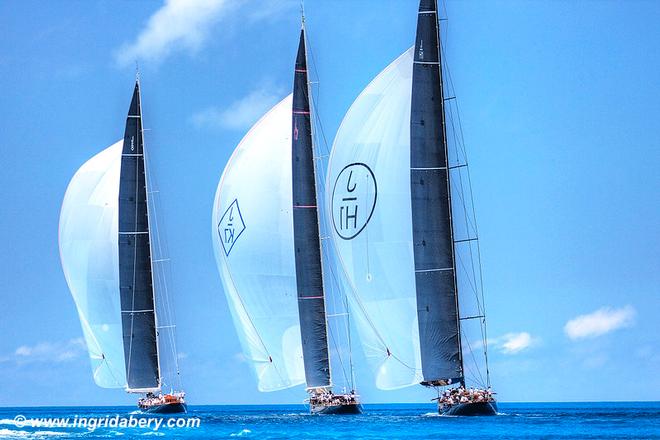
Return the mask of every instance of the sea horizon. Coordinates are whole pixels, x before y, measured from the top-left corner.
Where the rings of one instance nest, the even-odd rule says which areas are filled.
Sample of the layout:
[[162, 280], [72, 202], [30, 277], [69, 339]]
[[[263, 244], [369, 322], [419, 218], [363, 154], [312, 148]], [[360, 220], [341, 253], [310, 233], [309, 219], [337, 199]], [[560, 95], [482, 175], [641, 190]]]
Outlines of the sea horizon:
[[99, 439], [128, 436], [132, 438], [155, 435], [185, 439], [202, 438], [230, 438], [241, 437], [267, 439], [285, 438], [306, 439], [362, 438], [367, 439], [400, 438], [434, 438], [441, 436], [449, 438], [510, 439], [545, 438], [580, 439], [660, 439], [660, 402], [624, 402], [500, 403], [497, 416], [456, 417], [438, 414], [434, 404], [366, 404], [361, 415], [311, 415], [307, 406], [302, 404], [242, 405], [191, 405], [185, 415], [178, 414], [169, 416], [146, 414], [128, 406], [82, 407], [46, 407], [0, 408], [0, 438], [33, 438], [44, 439], [56, 437]]

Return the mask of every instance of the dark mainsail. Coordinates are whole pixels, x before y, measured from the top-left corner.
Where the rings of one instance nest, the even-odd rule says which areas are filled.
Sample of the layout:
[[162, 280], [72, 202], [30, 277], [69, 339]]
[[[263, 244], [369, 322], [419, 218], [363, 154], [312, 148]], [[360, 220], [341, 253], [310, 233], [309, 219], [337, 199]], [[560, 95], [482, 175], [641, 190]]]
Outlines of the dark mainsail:
[[296, 276], [299, 314], [306, 381], [308, 388], [326, 387], [330, 385], [330, 372], [322, 268], [313, 148], [304, 29], [301, 32], [295, 67], [293, 97], [292, 156], [293, 216]]
[[129, 390], [140, 391], [152, 391], [160, 388], [160, 378], [151, 261], [146, 182], [139, 83], [137, 81], [135, 87], [127, 118], [121, 163], [118, 215], [119, 272], [123, 335], [127, 384]]
[[411, 188], [413, 239], [417, 305], [423, 378], [426, 384], [439, 385], [463, 380], [462, 356], [460, 346], [460, 331], [452, 228], [450, 190], [444, 115], [444, 103], [437, 12], [437, 2], [433, 0], [421, 0], [419, 9], [413, 68], [411, 123]]

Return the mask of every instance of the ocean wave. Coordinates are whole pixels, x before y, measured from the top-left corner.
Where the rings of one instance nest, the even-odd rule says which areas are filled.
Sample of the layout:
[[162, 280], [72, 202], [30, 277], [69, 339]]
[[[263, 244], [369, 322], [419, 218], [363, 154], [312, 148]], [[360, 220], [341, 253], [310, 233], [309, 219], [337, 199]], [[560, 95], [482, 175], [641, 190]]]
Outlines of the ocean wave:
[[240, 432], [236, 433], [234, 433], [230, 434], [231, 437], [248, 435], [249, 434], [251, 433], [251, 430], [247, 429], [242, 429]]
[[49, 431], [39, 431], [31, 432], [22, 430], [0, 429], [0, 438], [36, 438], [59, 437], [66, 437], [71, 435], [65, 432]]

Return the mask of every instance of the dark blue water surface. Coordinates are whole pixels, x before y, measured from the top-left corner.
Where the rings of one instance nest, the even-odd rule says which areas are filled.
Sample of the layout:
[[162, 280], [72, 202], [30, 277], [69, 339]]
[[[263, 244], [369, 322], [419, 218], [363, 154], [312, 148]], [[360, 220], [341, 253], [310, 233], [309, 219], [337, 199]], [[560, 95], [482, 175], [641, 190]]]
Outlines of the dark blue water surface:
[[[296, 438], [307, 439], [330, 438], [361, 438], [370, 439], [393, 438], [500, 439], [546, 438], [554, 439], [660, 439], [660, 402], [627, 402], [623, 403], [499, 403], [500, 415], [491, 417], [447, 417], [436, 414], [432, 405], [404, 404], [366, 405], [364, 414], [339, 416], [311, 416], [303, 405], [251, 406], [191, 406], [184, 420], [175, 420], [169, 423], [190, 424], [190, 418], [199, 418], [199, 427], [166, 427], [165, 423], [173, 417], [158, 417], [163, 423], [158, 430], [148, 427], [126, 427], [104, 426], [93, 429], [79, 426], [30, 426], [37, 418], [70, 418], [69, 423], [76, 423], [84, 417], [93, 418], [92, 424], [105, 419], [107, 423], [121, 423], [116, 416], [129, 418], [123, 423], [138, 423], [140, 419], [154, 416], [139, 414], [131, 408], [117, 407], [0, 408], [0, 438], [82, 438], [87, 439], [168, 437], [183, 438], [248, 438], [271, 439]], [[25, 423], [20, 416], [28, 418]]]

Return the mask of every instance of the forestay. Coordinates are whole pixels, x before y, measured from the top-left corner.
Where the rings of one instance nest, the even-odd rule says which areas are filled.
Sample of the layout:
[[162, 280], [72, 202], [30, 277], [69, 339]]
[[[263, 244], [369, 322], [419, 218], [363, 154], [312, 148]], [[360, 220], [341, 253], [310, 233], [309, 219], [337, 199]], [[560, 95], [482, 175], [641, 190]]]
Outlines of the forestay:
[[121, 155], [123, 141], [119, 141], [88, 160], [74, 175], [67, 188], [61, 210], [59, 226], [59, 243], [61, 260], [66, 280], [76, 305], [89, 354], [95, 383], [103, 388], [122, 388], [126, 386], [120, 309], [117, 236], [118, 230], [118, 201]]
[[409, 49], [376, 77], [364, 90], [349, 109], [338, 131], [333, 145], [326, 184], [328, 211], [332, 213], [332, 235], [337, 251], [337, 257], [347, 276], [350, 286], [349, 293], [362, 343], [375, 374], [377, 388], [391, 389], [417, 384], [422, 380], [412, 241], [410, 166], [410, 124], [413, 51]]
[[245, 355], [252, 365], [256, 374], [260, 391], [274, 391], [305, 383], [297, 300], [293, 234], [291, 152], [292, 97], [288, 96], [257, 122], [239, 144], [226, 166], [217, 189], [212, 217], [213, 244], [216, 260], [232, 315]]

